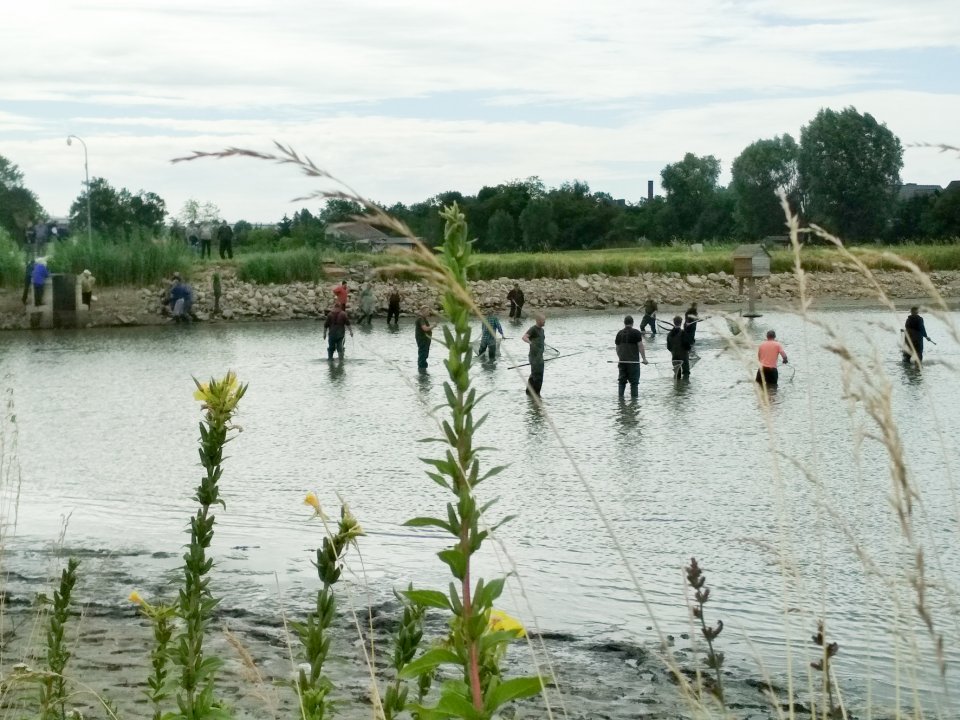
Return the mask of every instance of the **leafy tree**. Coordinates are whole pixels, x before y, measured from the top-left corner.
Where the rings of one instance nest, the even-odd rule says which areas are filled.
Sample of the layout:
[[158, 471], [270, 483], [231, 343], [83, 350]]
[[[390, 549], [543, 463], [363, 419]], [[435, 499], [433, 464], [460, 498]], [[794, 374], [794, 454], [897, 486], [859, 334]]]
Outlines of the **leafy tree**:
[[686, 153], [682, 161], [668, 165], [661, 171], [662, 186], [667, 191], [667, 203], [673, 212], [678, 231], [682, 236], [700, 238], [696, 233], [701, 224], [701, 216], [708, 207], [716, 190], [717, 182], [720, 172], [720, 161], [712, 155], [699, 157], [691, 153]]
[[773, 234], [784, 234], [785, 218], [778, 195], [779, 191], [785, 193], [794, 212], [799, 211], [799, 178], [797, 163], [799, 149], [793, 138], [788, 134], [771, 139], [759, 140], [746, 147], [733, 162], [730, 188], [735, 205], [735, 217], [741, 236], [757, 238]]
[[530, 201], [520, 214], [519, 220], [522, 236], [522, 242], [524, 250], [549, 250], [554, 246], [558, 233], [558, 227], [553, 218], [553, 205], [548, 199], [535, 199]]
[[514, 250], [515, 232], [515, 226], [513, 216], [506, 210], [502, 209], [498, 209], [489, 220], [486, 235], [486, 246], [495, 251]]
[[236, 243], [239, 244], [246, 240], [253, 228], [252, 224], [245, 220], [240, 219], [233, 226], [234, 235]]
[[10, 237], [20, 241], [24, 239], [26, 228], [35, 221], [41, 219], [45, 214], [35, 194], [23, 185], [23, 174], [19, 167], [8, 159], [0, 154], [0, 226], [9, 233]]
[[960, 237], [960, 186], [949, 187], [940, 194], [935, 203], [932, 214], [936, 225], [936, 235], [955, 238]]
[[942, 192], [917, 195], [897, 202], [891, 224], [888, 239], [897, 241], [928, 239], [940, 235], [940, 224], [935, 214], [935, 209]]
[[189, 198], [184, 204], [180, 212], [178, 217], [185, 225], [209, 223], [213, 224], [220, 222], [220, 210], [217, 205], [211, 202], [207, 202], [201, 203], [193, 198]]
[[124, 188], [118, 191], [104, 178], [93, 178], [90, 183], [70, 207], [70, 219], [72, 228], [86, 230], [87, 218], [87, 199], [89, 195], [92, 228], [96, 233], [114, 238], [130, 239], [139, 233], [155, 235], [161, 232], [166, 214], [165, 201], [156, 194], [141, 190], [135, 194]]
[[325, 226], [336, 223], [351, 221], [355, 215], [363, 215], [363, 208], [357, 203], [351, 200], [339, 199], [331, 199], [326, 201], [325, 205], [319, 213], [318, 218], [320, 222]]
[[291, 218], [285, 213], [277, 226], [277, 233], [280, 238], [290, 237], [292, 232], [293, 222]]
[[851, 106], [839, 112], [823, 108], [812, 121], [802, 128], [798, 164], [800, 179], [808, 216], [810, 220], [843, 237], [854, 240], [873, 239], [882, 233], [891, 217], [895, 193], [899, 184], [903, 153], [900, 141], [885, 125], [880, 123], [870, 114], [860, 114]]

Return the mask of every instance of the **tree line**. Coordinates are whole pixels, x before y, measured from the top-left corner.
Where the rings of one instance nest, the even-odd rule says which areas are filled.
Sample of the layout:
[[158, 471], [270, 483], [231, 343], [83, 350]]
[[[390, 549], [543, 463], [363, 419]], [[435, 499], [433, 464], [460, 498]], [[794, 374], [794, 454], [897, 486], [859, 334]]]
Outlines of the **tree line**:
[[[675, 241], [753, 240], [786, 233], [780, 196], [785, 197], [792, 211], [849, 241], [919, 242], [960, 237], [960, 182], [941, 190], [905, 193], [901, 190], [902, 144], [895, 134], [871, 115], [849, 107], [839, 111], [823, 109], [801, 129], [799, 142], [787, 134], [750, 143], [732, 163], [730, 184], [720, 186], [721, 162], [716, 156], [688, 153], [679, 161], [666, 165], [660, 173], [663, 195], [632, 202], [590, 188], [586, 181], [573, 180], [548, 189], [537, 176], [484, 187], [474, 196], [450, 190], [417, 203], [383, 206], [429, 244], [439, 244], [444, 230], [439, 210], [455, 200], [466, 213], [476, 234], [476, 249], [483, 252], [543, 251], [668, 244]], [[85, 231], [88, 192], [94, 231], [102, 237], [121, 239], [169, 233], [179, 237], [185, 224], [200, 221], [219, 221], [219, 211], [214, 204], [190, 200], [170, 223], [164, 200], [153, 192], [116, 190], [104, 178], [94, 178], [69, 209], [71, 229]], [[244, 220], [234, 225], [238, 244], [249, 242], [265, 249], [325, 244], [327, 227], [363, 213], [358, 204], [333, 199], [315, 213], [304, 207], [272, 227], [257, 229]], [[26, 219], [42, 217], [43, 212], [16, 165], [0, 155], [0, 224], [14, 237], [20, 237]]]

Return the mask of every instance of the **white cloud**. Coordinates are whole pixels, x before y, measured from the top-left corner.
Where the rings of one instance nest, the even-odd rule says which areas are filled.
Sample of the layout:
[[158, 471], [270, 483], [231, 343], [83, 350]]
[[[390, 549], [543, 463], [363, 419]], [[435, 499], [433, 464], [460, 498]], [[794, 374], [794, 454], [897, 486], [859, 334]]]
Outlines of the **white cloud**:
[[[293, 144], [370, 196], [385, 201], [414, 201], [451, 188], [474, 193], [481, 185], [536, 174], [550, 184], [577, 177], [619, 197], [638, 198], [663, 166], [689, 151], [715, 154], [728, 164], [752, 140], [798, 130], [821, 107], [854, 105], [887, 123], [905, 141], [958, 142], [954, 128], [960, 105], [951, 66], [926, 68], [914, 93], [877, 58], [900, 50], [957, 53], [960, 19], [952, 2], [925, 0], [908, 5], [887, 0], [812, 0], [792, 7], [773, 0], [693, 0], [683, 3], [619, 0], [458, 3], [420, 1], [211, 0], [199, 7], [193, 0], [43, 0], [7, 8], [0, 62], [0, 152], [19, 164], [50, 212], [64, 212], [81, 187], [83, 157], [63, 143], [67, 134], [78, 133], [89, 142], [91, 172], [116, 185], [159, 192], [174, 211], [190, 196], [217, 202], [228, 216], [271, 221], [290, 208], [284, 201], [304, 192], [306, 181], [288, 170], [247, 161], [207, 161], [171, 166], [167, 160], [195, 149], [210, 150], [232, 145], [268, 149], [273, 138]], [[906, 180], [941, 183], [958, 176], [956, 160], [929, 150], [906, 151]], [[401, 100], [412, 98], [403, 117], [389, 115]]]

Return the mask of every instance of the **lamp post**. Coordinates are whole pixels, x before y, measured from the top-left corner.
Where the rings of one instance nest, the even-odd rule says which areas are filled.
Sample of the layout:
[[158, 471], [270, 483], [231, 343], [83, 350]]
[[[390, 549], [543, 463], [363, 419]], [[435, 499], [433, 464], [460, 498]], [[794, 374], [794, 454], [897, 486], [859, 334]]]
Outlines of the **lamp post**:
[[87, 213], [88, 235], [88, 241], [92, 243], [91, 199], [90, 198], [91, 191], [89, 182], [88, 161], [88, 154], [87, 147], [83, 139], [75, 135], [69, 135], [66, 140], [68, 146], [72, 146], [72, 140], [75, 139], [80, 142], [83, 147], [84, 151], [85, 184], [87, 193]]

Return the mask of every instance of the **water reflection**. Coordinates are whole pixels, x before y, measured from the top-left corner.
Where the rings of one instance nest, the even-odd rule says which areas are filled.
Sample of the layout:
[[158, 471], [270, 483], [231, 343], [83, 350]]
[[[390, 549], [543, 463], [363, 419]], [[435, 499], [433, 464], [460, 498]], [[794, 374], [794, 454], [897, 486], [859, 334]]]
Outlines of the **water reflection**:
[[637, 398], [628, 398], [620, 397], [615, 418], [619, 428], [617, 433], [623, 437], [633, 436], [639, 426], [640, 408], [640, 404]]
[[337, 386], [342, 384], [345, 376], [344, 361], [341, 357], [337, 359], [328, 359], [327, 362], [329, 378], [333, 385]]

